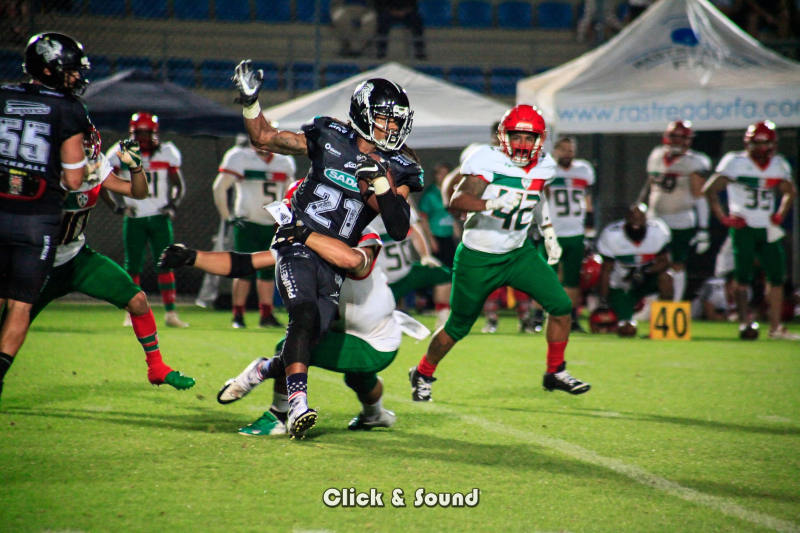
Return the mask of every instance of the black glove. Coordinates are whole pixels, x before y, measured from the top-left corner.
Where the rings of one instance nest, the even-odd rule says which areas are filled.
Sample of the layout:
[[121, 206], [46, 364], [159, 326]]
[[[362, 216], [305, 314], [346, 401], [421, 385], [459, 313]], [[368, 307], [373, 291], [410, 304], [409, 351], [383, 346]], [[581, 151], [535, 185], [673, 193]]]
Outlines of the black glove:
[[278, 250], [284, 247], [299, 243], [304, 244], [312, 231], [299, 220], [293, 224], [281, 226], [276, 232], [272, 244], [272, 248]]
[[179, 268], [186, 265], [192, 267], [195, 263], [197, 255], [197, 251], [189, 248], [182, 244], [172, 244], [166, 248], [160, 256], [159, 265], [159, 269], [165, 270], [170, 269]]
[[378, 161], [375, 160], [368, 156], [365, 160], [358, 163], [355, 173], [356, 180], [366, 181], [369, 185], [376, 179], [382, 177], [386, 177], [389, 164], [389, 162], [382, 158]]
[[263, 70], [253, 71], [252, 60], [243, 60], [235, 69], [235, 73], [232, 79], [240, 93], [239, 97], [234, 100], [246, 107], [250, 107], [258, 101], [258, 94], [261, 89], [263, 82]]

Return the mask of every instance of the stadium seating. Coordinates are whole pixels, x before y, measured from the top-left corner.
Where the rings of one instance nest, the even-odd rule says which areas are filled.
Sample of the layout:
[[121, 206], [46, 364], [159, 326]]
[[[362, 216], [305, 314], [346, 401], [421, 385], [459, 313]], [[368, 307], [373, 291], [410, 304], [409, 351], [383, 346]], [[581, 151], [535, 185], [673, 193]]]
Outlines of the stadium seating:
[[279, 67], [275, 63], [254, 61], [253, 68], [256, 70], [262, 69], [264, 75], [262, 87], [266, 90], [278, 90], [280, 85]]
[[120, 17], [126, 14], [125, 0], [89, 0], [89, 14], [95, 16], [116, 17]]
[[[295, 0], [296, 14], [296, 18], [297, 22], [306, 23], [314, 23], [315, 11], [315, 6], [316, 0]], [[330, 0], [322, 0], [320, 19], [322, 24], [328, 24], [331, 22], [330, 15]]]
[[105, 56], [95, 55], [90, 55], [89, 57], [91, 68], [87, 76], [90, 80], [94, 81], [108, 77], [111, 75], [111, 62], [109, 58]]
[[173, 0], [173, 11], [175, 18], [185, 20], [207, 20], [209, 17], [209, 0]]
[[202, 86], [209, 89], [233, 89], [233, 84], [231, 80], [236, 64], [232, 61], [210, 60], [206, 60], [201, 63], [200, 68], [201, 72]]
[[463, 0], [457, 5], [459, 26], [467, 28], [490, 28], [492, 25], [492, 5], [488, 2], [480, 0]]
[[294, 63], [287, 66], [286, 79], [286, 86], [287, 90], [309, 91], [314, 89], [314, 65], [310, 63]]
[[196, 76], [195, 67], [193, 61], [189, 59], [180, 59], [175, 58], [167, 60], [167, 79], [173, 83], [188, 88], [194, 88], [196, 85]]
[[269, 23], [286, 23], [291, 21], [291, 0], [256, 0], [255, 9], [255, 16], [256, 20]]
[[532, 27], [533, 12], [531, 4], [527, 2], [517, 1], [502, 2], [498, 7], [498, 24], [501, 28], [514, 29], [525, 29]]
[[358, 75], [361, 71], [358, 65], [352, 64], [331, 64], [326, 67], [325, 72], [325, 86], [336, 84], [352, 76]]
[[449, 81], [453, 83], [480, 93], [485, 92], [485, 79], [481, 68], [477, 67], [454, 67], [450, 69], [449, 76]]
[[124, 56], [122, 57], [118, 57], [116, 61], [116, 70], [119, 71], [130, 69], [137, 69], [149, 74], [153, 74], [153, 66], [150, 58], [144, 57], [128, 57]]
[[215, 16], [218, 21], [241, 22], [250, 20], [250, 4], [249, 0], [224, 0], [224, 1], [215, 1]]
[[573, 8], [572, 4], [560, 2], [545, 2], [538, 5], [538, 14], [537, 27], [544, 29], [571, 29], [573, 25]]
[[131, 0], [131, 8], [134, 16], [149, 19], [166, 18], [168, 13], [167, 4], [167, 0]]
[[511, 96], [516, 94], [516, 84], [518, 80], [523, 78], [527, 75], [524, 70], [516, 68], [493, 68], [490, 74], [489, 81], [491, 93], [500, 96]]
[[9, 81], [19, 81], [22, 79], [23, 71], [22, 67], [23, 57], [21, 53], [10, 51], [0, 50], [0, 80]]
[[449, 0], [421, 0], [418, 5], [418, 8], [426, 27], [449, 27], [452, 23], [452, 7]]
[[422, 73], [427, 75], [441, 80], [445, 80], [445, 72], [442, 67], [432, 66], [419, 66], [415, 68]]

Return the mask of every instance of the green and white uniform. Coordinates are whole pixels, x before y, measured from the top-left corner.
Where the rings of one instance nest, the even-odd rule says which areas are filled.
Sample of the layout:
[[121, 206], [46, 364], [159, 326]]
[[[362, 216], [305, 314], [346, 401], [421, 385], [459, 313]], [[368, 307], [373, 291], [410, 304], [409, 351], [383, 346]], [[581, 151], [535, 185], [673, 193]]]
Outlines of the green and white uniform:
[[[133, 216], [125, 216], [123, 223], [123, 234], [125, 249], [125, 270], [134, 275], [142, 272], [147, 245], [149, 244], [155, 263], [166, 247], [173, 243], [173, 229], [171, 220], [159, 211], [170, 203], [170, 188], [169, 173], [180, 169], [182, 160], [180, 152], [172, 142], [161, 143], [156, 151], [149, 155], [142, 154], [143, 169], [147, 178], [149, 191], [147, 198], [140, 200], [124, 197], [125, 206], [135, 209]], [[118, 175], [124, 179], [130, 180], [130, 173], [127, 168], [116, 155], [117, 147], [113, 146], [106, 154], [113, 168], [119, 169]]]
[[696, 227], [708, 228], [708, 220], [701, 220], [696, 215], [694, 207], [696, 200], [691, 191], [691, 175], [695, 173], [705, 175], [711, 170], [711, 160], [704, 154], [690, 149], [680, 156], [668, 157], [670, 147], [661, 145], [654, 148], [647, 161], [647, 171], [652, 180], [648, 205], [649, 205], [648, 216], [662, 219], [672, 231], [671, 257], [674, 262], [685, 263], [688, 257], [690, 242], [696, 232]]
[[[547, 185], [549, 190], [548, 201], [550, 208], [550, 217], [558, 242], [562, 249], [562, 253], [559, 263], [552, 266], [557, 272], [560, 265], [562, 272], [562, 283], [564, 287], [577, 288], [580, 284], [580, 274], [584, 253], [584, 233], [586, 209], [586, 189], [595, 183], [595, 173], [591, 164], [587, 161], [575, 158], [567, 169], [557, 165], [555, 171], [555, 179]], [[546, 257], [544, 241], [540, 241], [540, 252]]]
[[647, 223], [647, 230], [644, 240], [638, 244], [629, 239], [624, 230], [624, 219], [611, 223], [602, 232], [597, 245], [598, 252], [606, 259], [615, 261], [610, 277], [609, 304], [621, 320], [631, 320], [636, 303], [645, 296], [658, 292], [657, 275], [647, 275], [643, 284], [634, 286], [630, 278], [632, 273], [655, 262], [657, 256], [667, 250], [671, 241], [671, 229], [660, 219], [650, 218]]
[[546, 311], [554, 316], [569, 316], [572, 306], [556, 275], [527, 237], [529, 228], [534, 218], [534, 208], [537, 208], [540, 222], [550, 221], [546, 199], [542, 198], [544, 186], [554, 178], [556, 163], [549, 154], [542, 154], [537, 165], [527, 170], [516, 166], [499, 147], [483, 146], [471, 150], [460, 169], [461, 175], [476, 175], [488, 183], [481, 198], [485, 200], [497, 198], [505, 194], [519, 194], [522, 198], [520, 205], [509, 214], [498, 211], [470, 212], [465, 222], [463, 238], [455, 256], [451, 297], [451, 315], [444, 327], [447, 334], [457, 341], [466, 336], [482, 311], [485, 300], [497, 287], [508, 286], [523, 291], [539, 302]]
[[84, 232], [91, 211], [96, 205], [99, 198], [102, 183], [113, 170], [104, 154], [100, 154], [97, 162], [98, 166], [94, 173], [99, 180], [91, 183], [85, 183], [76, 191], [70, 192], [65, 201], [62, 229], [62, 239], [56, 250], [56, 257], [53, 269], [31, 310], [31, 321], [52, 301], [73, 292], [79, 292], [108, 302], [120, 308], [124, 308], [140, 289], [117, 263], [86, 246]]
[[[262, 207], [283, 198], [287, 187], [295, 179], [296, 165], [292, 157], [279, 154], [270, 154], [269, 161], [264, 161], [252, 147], [233, 147], [226, 153], [220, 165], [219, 172], [229, 174], [235, 178], [234, 186], [236, 194], [234, 210], [235, 216], [241, 218], [243, 222], [234, 227], [234, 248], [236, 252], [252, 253], [269, 249], [275, 232], [275, 219]], [[256, 274], [260, 280], [274, 281], [274, 268], [261, 270]]]
[[727, 153], [717, 165], [716, 172], [726, 177], [732, 182], [727, 185], [729, 214], [745, 219], [746, 228], [729, 230], [733, 245], [735, 280], [741, 283], [748, 284], [752, 281], [755, 267], [754, 259], [758, 259], [761, 266], [771, 284], [783, 284], [785, 275], [785, 254], [782, 242], [783, 232], [779, 227], [772, 224], [770, 218], [775, 208], [775, 190], [784, 180], [792, 181], [791, 167], [782, 155], [774, 155], [765, 169], [761, 167], [744, 151]]

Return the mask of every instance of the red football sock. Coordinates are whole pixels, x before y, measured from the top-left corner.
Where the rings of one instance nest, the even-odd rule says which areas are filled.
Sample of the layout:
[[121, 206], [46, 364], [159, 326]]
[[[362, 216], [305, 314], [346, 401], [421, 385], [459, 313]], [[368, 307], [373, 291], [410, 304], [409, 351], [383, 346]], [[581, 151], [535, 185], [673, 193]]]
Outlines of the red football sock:
[[259, 308], [260, 310], [260, 317], [263, 318], [267, 318], [273, 315], [273, 306], [269, 304], [260, 304]]
[[245, 312], [245, 306], [243, 305], [234, 305], [233, 308], [233, 315], [236, 316], [243, 316]]
[[427, 359], [425, 354], [419, 363], [417, 368], [419, 372], [423, 375], [427, 377], [432, 377], [436, 369], [437, 365], [431, 364]]
[[435, 311], [438, 312], [442, 310], [446, 310], [450, 309], [450, 307], [449, 303], [435, 303]]
[[167, 312], [174, 311], [175, 309], [176, 290], [174, 273], [170, 270], [169, 272], [158, 273], [158, 283], [164, 305]]
[[557, 372], [558, 368], [564, 361], [564, 354], [568, 341], [562, 342], [548, 342], [547, 359], [547, 372], [552, 373]]
[[166, 376], [173, 370], [163, 362], [161, 353], [159, 347], [156, 324], [152, 310], [148, 310], [147, 314], [136, 316], [131, 314], [131, 319], [134, 332], [137, 338], [142, 345], [146, 355], [146, 361], [148, 368], [148, 380], [153, 384], [159, 385], [163, 383]]
[[142, 286], [140, 284], [140, 274], [130, 274], [131, 277], [133, 282], [138, 286]]

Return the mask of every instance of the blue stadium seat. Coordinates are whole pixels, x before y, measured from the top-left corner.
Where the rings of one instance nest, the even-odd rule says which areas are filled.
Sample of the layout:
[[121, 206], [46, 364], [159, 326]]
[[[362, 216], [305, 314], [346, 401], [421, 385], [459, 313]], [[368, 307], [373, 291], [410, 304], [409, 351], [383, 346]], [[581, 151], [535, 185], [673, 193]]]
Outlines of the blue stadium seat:
[[313, 90], [314, 86], [314, 66], [310, 63], [295, 63], [287, 65], [286, 82], [287, 90], [295, 90], [306, 91]]
[[167, 60], [167, 79], [171, 82], [186, 88], [194, 88], [196, 85], [196, 74], [194, 64], [191, 59], [183, 59], [173, 58]]
[[419, 66], [415, 68], [422, 73], [427, 75], [441, 80], [445, 80], [445, 72], [442, 67], [432, 66]]
[[531, 4], [527, 2], [519, 1], [509, 1], [500, 4], [498, 7], [498, 24], [501, 28], [518, 29], [525, 29], [532, 27], [533, 12]]
[[23, 70], [22, 65], [23, 61], [23, 57], [21, 53], [3, 50], [0, 50], [0, 80], [7, 81], [21, 81], [23, 76]]
[[470, 28], [488, 28], [492, 26], [492, 7], [490, 3], [480, 0], [464, 0], [458, 3], [458, 18], [460, 26]]
[[185, 20], [207, 20], [209, 17], [209, 4], [208, 0], [173, 0], [173, 11], [175, 18]]
[[167, 18], [167, 0], [131, 0], [131, 7], [134, 16], [144, 18], [150, 19]]
[[450, 69], [449, 76], [449, 81], [453, 83], [480, 93], [485, 92], [485, 79], [482, 69], [478, 67], [454, 67]]
[[149, 74], [153, 74], [153, 67], [152, 62], [149, 58], [143, 57], [118, 57], [116, 61], [116, 70], [119, 71], [130, 69], [138, 69]]
[[326, 67], [325, 72], [325, 86], [336, 84], [352, 76], [358, 75], [361, 71], [358, 65], [352, 64], [331, 64]]
[[[296, 0], [296, 21], [303, 23], [314, 23], [315, 7], [316, 0]], [[321, 23], [328, 24], [331, 22], [330, 15], [330, 0], [321, 0]]]
[[573, 9], [572, 4], [560, 2], [545, 2], [538, 5], [538, 27], [544, 29], [571, 29], [573, 25]]
[[492, 94], [503, 96], [510, 96], [516, 94], [516, 84], [518, 80], [523, 78], [527, 75], [524, 70], [516, 68], [493, 68], [490, 74], [490, 88]]
[[125, 0], [89, 0], [89, 15], [111, 17], [120, 17], [125, 16], [126, 12], [125, 5]]
[[255, 70], [262, 69], [264, 74], [262, 87], [266, 90], [278, 90], [280, 85], [279, 80], [279, 68], [275, 63], [254, 61], [253, 66]]
[[89, 80], [94, 81], [109, 77], [111, 74], [111, 62], [109, 58], [105, 56], [91, 55], [89, 57], [91, 68], [87, 75]]
[[202, 82], [203, 88], [216, 89], [233, 89], [234, 85], [231, 79], [233, 75], [236, 65], [234, 61], [214, 60], [207, 60], [202, 62], [200, 66]]
[[449, 27], [452, 23], [452, 7], [449, 0], [421, 0], [418, 5], [418, 8], [426, 27]]
[[256, 0], [255, 11], [255, 16], [256, 20], [269, 23], [286, 23], [291, 21], [291, 0]]
[[249, 0], [224, 0], [215, 2], [215, 16], [218, 21], [234, 21], [238, 22], [250, 20], [250, 4]]

